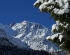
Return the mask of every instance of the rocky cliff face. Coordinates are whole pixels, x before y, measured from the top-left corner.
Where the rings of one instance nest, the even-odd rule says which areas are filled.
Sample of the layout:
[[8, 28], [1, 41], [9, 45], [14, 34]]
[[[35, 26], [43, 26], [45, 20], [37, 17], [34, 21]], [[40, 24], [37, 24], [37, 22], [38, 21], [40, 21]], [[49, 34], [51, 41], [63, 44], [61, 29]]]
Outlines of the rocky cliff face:
[[[11, 26], [0, 24], [0, 43], [1, 49], [0, 47], [1, 50], [0, 51], [5, 51], [6, 55], [8, 55], [10, 51], [11, 54], [12, 52], [12, 54], [9, 55], [12, 55], [13, 53], [13, 51], [16, 53], [18, 52], [18, 54], [16, 55], [20, 54], [18, 55], [21, 55], [25, 53], [25, 54], [27, 53], [23, 50], [25, 50], [29, 52], [28, 55], [30, 52], [30, 55], [32, 54], [32, 55], [36, 54], [35, 55], [39, 54], [37, 55], [41, 54], [39, 55], [43, 54], [42, 55], [44, 54], [45, 55], [44, 53], [49, 54], [48, 52], [52, 53], [56, 51], [61, 50], [57, 45], [47, 40], [46, 39], [47, 36], [50, 35], [51, 35], [51, 33], [50, 29], [47, 28], [40, 24], [35, 23], [27, 21], [24, 21], [20, 23], [16, 23], [9, 25]], [[9, 50], [10, 47], [11, 50]], [[3, 54], [3, 53], [4, 52], [0, 53]], [[6, 51], [7, 49], [7, 53]], [[25, 52], [23, 53], [21, 52]]]
[[47, 28], [44, 26], [40, 24], [35, 23], [27, 21], [22, 21], [24, 22], [14, 24], [12, 27], [12, 28], [16, 33], [15, 37], [14, 35], [15, 38], [20, 40], [22, 42], [26, 44], [28, 44], [26, 45], [30, 47], [29, 48], [36, 50], [43, 50], [51, 52], [52, 50], [55, 51], [60, 49], [57, 45], [52, 43], [47, 40], [46, 39], [47, 36], [52, 34], [51, 33], [51, 32], [49, 28]]

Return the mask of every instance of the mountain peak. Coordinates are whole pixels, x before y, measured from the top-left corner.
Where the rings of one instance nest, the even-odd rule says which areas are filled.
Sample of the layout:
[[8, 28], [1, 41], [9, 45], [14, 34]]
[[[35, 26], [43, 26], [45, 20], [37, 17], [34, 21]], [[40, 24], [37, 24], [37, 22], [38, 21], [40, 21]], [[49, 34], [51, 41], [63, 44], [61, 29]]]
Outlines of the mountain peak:
[[30, 22], [25, 20], [21, 22], [25, 23]]
[[17, 23], [14, 25], [12, 27], [13, 30], [22, 29], [30, 27], [28, 28], [32, 29], [30, 28], [35, 29], [41, 29], [46, 28], [42, 25], [37, 23], [31, 22], [24, 20], [23, 22], [19, 23]]
[[22, 47], [26, 48], [30, 48], [36, 50], [41, 50], [50, 51], [51, 49], [51, 48], [56, 51], [57, 50], [61, 49], [56, 45], [52, 43], [47, 40], [46, 39], [47, 36], [51, 35], [51, 33], [50, 29], [47, 28], [42, 25], [37, 23], [31, 22], [24, 20], [23, 22], [12, 24], [11, 27], [5, 25], [1, 25], [4, 27], [1, 29], [5, 30], [6, 36], [7, 34], [7, 39], [9, 39], [9, 41], [13, 43], [15, 45], [21, 48], [24, 48]]
[[[35, 23], [34, 22], [24, 21], [20, 23], [16, 23], [14, 26], [12, 26], [12, 28], [14, 31], [17, 32], [17, 35], [14, 37], [22, 41], [21, 42], [23, 42], [26, 43], [29, 46], [29, 48], [34, 49], [34, 50], [45, 50], [45, 51], [50, 51], [50, 50], [47, 50], [51, 48], [55, 49], [55, 50], [60, 49], [56, 46], [56, 48], [55, 48], [55, 44], [54, 44], [46, 40], [47, 35], [48, 36], [51, 35], [51, 31], [50, 31], [51, 30], [45, 27], [43, 25]], [[51, 47], [52, 44], [52, 47]], [[48, 49], [47, 48], [48, 48]]]
[[26, 24], [30, 22], [25, 20], [20, 23], [22, 24]]

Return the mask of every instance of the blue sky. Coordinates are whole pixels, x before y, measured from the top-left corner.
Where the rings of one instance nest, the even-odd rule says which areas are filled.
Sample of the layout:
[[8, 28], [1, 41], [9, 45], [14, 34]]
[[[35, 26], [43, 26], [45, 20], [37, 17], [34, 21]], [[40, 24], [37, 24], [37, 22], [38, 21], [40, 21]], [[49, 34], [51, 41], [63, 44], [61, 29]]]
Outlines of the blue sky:
[[24, 20], [26, 20], [32, 22], [39, 23], [45, 26], [49, 27], [53, 26], [51, 25], [55, 23], [53, 19], [51, 21], [50, 19], [50, 15], [46, 13], [40, 13], [39, 9], [34, 7], [33, 4], [36, 0], [0, 0], [0, 23], [7, 24], [11, 24], [9, 23], [15, 22], [13, 23], [22, 22]]

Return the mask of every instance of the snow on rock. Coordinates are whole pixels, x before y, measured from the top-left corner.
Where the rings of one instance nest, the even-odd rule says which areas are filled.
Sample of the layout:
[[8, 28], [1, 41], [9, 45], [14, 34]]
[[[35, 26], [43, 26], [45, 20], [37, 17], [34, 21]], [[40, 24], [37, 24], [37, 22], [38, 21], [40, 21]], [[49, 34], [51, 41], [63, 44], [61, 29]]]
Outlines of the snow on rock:
[[49, 51], [51, 53], [56, 52], [52, 46]]
[[51, 33], [50, 29], [47, 28], [42, 25], [35, 23], [27, 21], [24, 21], [20, 23], [16, 23], [13, 27], [12, 25], [12, 29], [18, 34], [14, 36], [15, 38], [20, 40], [21, 42], [26, 43], [29, 47], [30, 48], [36, 50], [41, 50], [50, 51], [51, 47], [52, 48], [56, 51], [56, 50], [60, 50], [60, 48], [56, 45], [52, 43], [47, 40], [46, 41], [46, 36], [52, 35], [51, 34]]
[[20, 34], [15, 37], [16, 38], [21, 38], [23, 34]]
[[17, 34], [16, 33], [13, 29], [12, 31], [12, 27], [11, 29], [8, 25], [4, 25], [0, 23], [0, 38], [6, 38], [12, 43], [16, 46], [21, 47], [26, 47], [26, 44], [22, 42], [18, 39], [16, 39], [13, 37]]
[[4, 25], [0, 23], [0, 29], [3, 29], [7, 35], [13, 37], [11, 36], [15, 35], [15, 31], [12, 30], [8, 25]]
[[[51, 32], [50, 29], [49, 29], [40, 24], [34, 23], [33, 22], [29, 22], [29, 21], [24, 21], [20, 23], [17, 23], [15, 24], [10, 27], [8, 25], [6, 26], [2, 24], [0, 24], [0, 29], [4, 30], [3, 33], [5, 32], [5, 34], [2, 35], [5, 35], [4, 37], [5, 37], [10, 40], [9, 41], [20, 48], [30, 48], [35, 50], [44, 50], [49, 52], [49, 51], [52, 51], [52, 48], [54, 51], [61, 50], [56, 44], [53, 44], [52, 42], [50, 42], [48, 40], [46, 40], [46, 37], [48, 36], [51, 35]], [[2, 32], [0, 32], [1, 34]], [[0, 30], [0, 31], [2, 31]], [[7, 34], [5, 35], [5, 34]], [[7, 36], [6, 35], [7, 35]]]

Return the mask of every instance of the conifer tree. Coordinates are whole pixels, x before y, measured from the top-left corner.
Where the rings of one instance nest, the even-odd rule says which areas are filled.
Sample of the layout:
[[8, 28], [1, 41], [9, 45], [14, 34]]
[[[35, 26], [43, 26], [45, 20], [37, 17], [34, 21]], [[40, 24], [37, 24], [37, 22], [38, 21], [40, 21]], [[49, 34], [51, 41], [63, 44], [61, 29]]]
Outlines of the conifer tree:
[[[34, 4], [34, 6], [39, 8], [40, 12], [43, 12], [50, 13], [51, 17], [53, 17], [56, 22], [57, 23], [52, 25], [52, 29], [51, 32], [52, 30], [52, 35], [48, 36], [47, 39], [51, 40], [57, 43], [58, 43], [58, 45], [64, 49], [68, 50], [69, 52], [70, 50], [70, 0], [37, 0]], [[57, 39], [58, 39], [58, 40], [57, 41]]]

